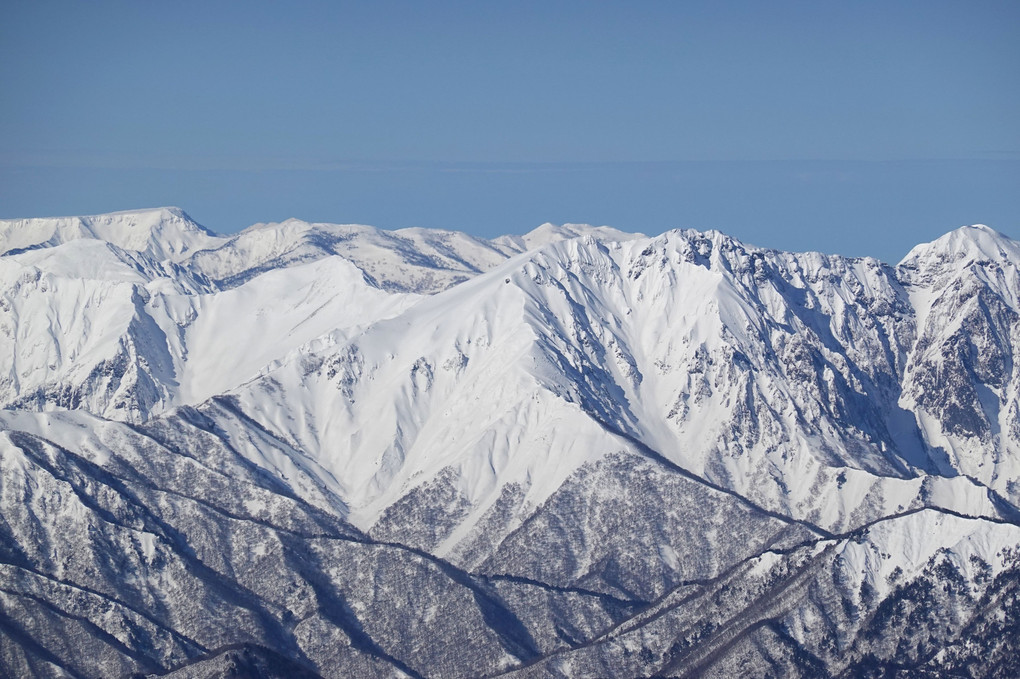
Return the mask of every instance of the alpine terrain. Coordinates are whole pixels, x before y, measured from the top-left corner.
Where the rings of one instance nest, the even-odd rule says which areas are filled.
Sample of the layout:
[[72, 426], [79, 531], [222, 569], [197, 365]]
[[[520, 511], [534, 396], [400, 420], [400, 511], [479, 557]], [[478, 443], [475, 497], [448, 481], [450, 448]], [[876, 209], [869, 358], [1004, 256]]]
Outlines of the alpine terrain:
[[84, 217], [0, 221], [0, 675], [15, 677], [1020, 677], [1020, 244], [985, 226], [966, 226], [913, 249], [900, 263], [754, 248], [717, 232], [673, 231], [651, 238], [602, 227], [545, 225], [528, 234], [485, 240], [456, 232], [287, 221], [256, 225], [228, 238], [207, 231], [176, 207]]

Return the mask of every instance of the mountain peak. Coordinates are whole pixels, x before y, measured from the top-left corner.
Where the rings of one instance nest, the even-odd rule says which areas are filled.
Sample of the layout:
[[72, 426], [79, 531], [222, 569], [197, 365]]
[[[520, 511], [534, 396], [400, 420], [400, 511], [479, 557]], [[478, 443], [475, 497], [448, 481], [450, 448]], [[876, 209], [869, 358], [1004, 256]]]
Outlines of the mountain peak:
[[899, 264], [904, 267], [915, 268], [925, 263], [943, 265], [956, 262], [966, 265], [972, 262], [984, 260], [1001, 261], [1020, 255], [1020, 243], [983, 224], [976, 224], [960, 227], [931, 242], [918, 245], [911, 250]]
[[143, 252], [158, 260], [180, 260], [195, 251], [216, 245], [222, 239], [193, 220], [182, 209], [175, 207], [159, 207], [114, 212], [84, 216], [5, 220], [0, 220], [0, 254], [8, 254], [15, 251], [50, 247], [77, 240], [90, 239], [104, 241], [124, 250]]
[[757, 248], [715, 231], [675, 230], [649, 239], [584, 225], [543, 225], [529, 235], [487, 240], [449, 231], [283, 221], [217, 239], [172, 207], [81, 217], [0, 222], [0, 253], [14, 242], [31, 251], [0, 258], [0, 515], [4, 519], [2, 676], [296, 675], [340, 667], [353, 676], [863, 676], [904, 667], [929, 676], [1011, 676], [1020, 648], [1012, 615], [1020, 579], [1020, 338], [1020, 245], [985, 227], [965, 227], [915, 250], [915, 268], [891, 269], [872, 260]]
[[88, 225], [110, 225], [117, 224], [135, 231], [142, 231], [146, 230], [152, 235], [166, 231], [165, 225], [173, 225], [171, 230], [184, 232], [201, 234], [212, 237], [217, 237], [214, 233], [202, 226], [189, 216], [183, 209], [173, 206], [146, 208], [113, 212], [79, 217], [81, 221]]
[[131, 216], [144, 217], [167, 218], [181, 218], [189, 221], [193, 221], [182, 208], [174, 206], [159, 206], [161, 207], [129, 209], [97, 214], [84, 217], [86, 219], [100, 217], [127, 217]]
[[496, 238], [493, 243], [520, 251], [536, 249], [554, 242], [590, 235], [601, 241], [623, 241], [643, 238], [644, 234], [624, 232], [607, 226], [593, 226], [588, 224], [566, 223], [559, 225], [547, 222], [521, 236], [513, 235], [506, 235]]

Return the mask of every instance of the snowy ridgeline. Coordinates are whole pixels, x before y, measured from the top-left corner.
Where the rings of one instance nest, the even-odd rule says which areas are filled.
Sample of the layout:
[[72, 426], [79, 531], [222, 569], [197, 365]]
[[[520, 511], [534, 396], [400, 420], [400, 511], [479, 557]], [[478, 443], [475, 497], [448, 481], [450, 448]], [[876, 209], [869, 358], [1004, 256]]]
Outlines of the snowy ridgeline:
[[879, 676], [881, 672], [1015, 676], [1020, 564], [1020, 244], [984, 226], [964, 227], [911, 251], [901, 264], [754, 248], [716, 232], [673, 231], [651, 239], [602, 227], [545, 225], [524, 236], [483, 240], [456, 232], [288, 222], [256, 225], [229, 238], [213, 235], [175, 208], [75, 218], [0, 221], [0, 674], [105, 676], [179, 669], [180, 676], [222, 676], [232, 667], [263, 675], [554, 676]]

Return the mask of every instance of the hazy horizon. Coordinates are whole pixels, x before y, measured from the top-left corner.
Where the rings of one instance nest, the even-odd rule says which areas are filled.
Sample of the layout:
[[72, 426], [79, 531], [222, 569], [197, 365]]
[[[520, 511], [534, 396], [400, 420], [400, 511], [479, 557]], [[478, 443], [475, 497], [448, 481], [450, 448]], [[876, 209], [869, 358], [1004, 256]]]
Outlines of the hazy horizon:
[[0, 216], [10, 218], [94, 213], [175, 204], [215, 231], [231, 233], [253, 223], [296, 217], [310, 221], [359, 222], [389, 229], [417, 226], [461, 230], [484, 237], [526, 231], [544, 222], [588, 222], [652, 234], [677, 227], [721, 230], [760, 246], [899, 259], [909, 247], [964, 224], [984, 223], [1020, 239], [1020, 49], [1020, 5], [1008, 2], [897, 4], [734, 1], [726, 3], [519, 3], [509, 6], [460, 2], [418, 3], [174, 4], [44, 2], [5, 7], [0, 24], [0, 80], [7, 104], [0, 112]]

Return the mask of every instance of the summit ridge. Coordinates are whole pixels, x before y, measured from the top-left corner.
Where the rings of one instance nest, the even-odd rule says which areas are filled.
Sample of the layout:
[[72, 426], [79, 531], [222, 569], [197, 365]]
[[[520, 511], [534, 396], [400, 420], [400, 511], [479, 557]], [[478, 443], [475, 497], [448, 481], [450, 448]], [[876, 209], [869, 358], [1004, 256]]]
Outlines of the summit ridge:
[[882, 672], [1009, 677], [1020, 651], [1013, 617], [1020, 584], [1020, 244], [983, 225], [963, 227], [911, 250], [900, 263], [753, 247], [716, 231], [676, 230], [651, 237], [584, 225], [543, 225], [528, 234], [487, 240], [452, 231], [283, 221], [217, 237], [174, 207], [87, 217], [0, 221], [0, 671], [19, 676], [189, 675], [239, 664], [313, 676], [874, 676]]

